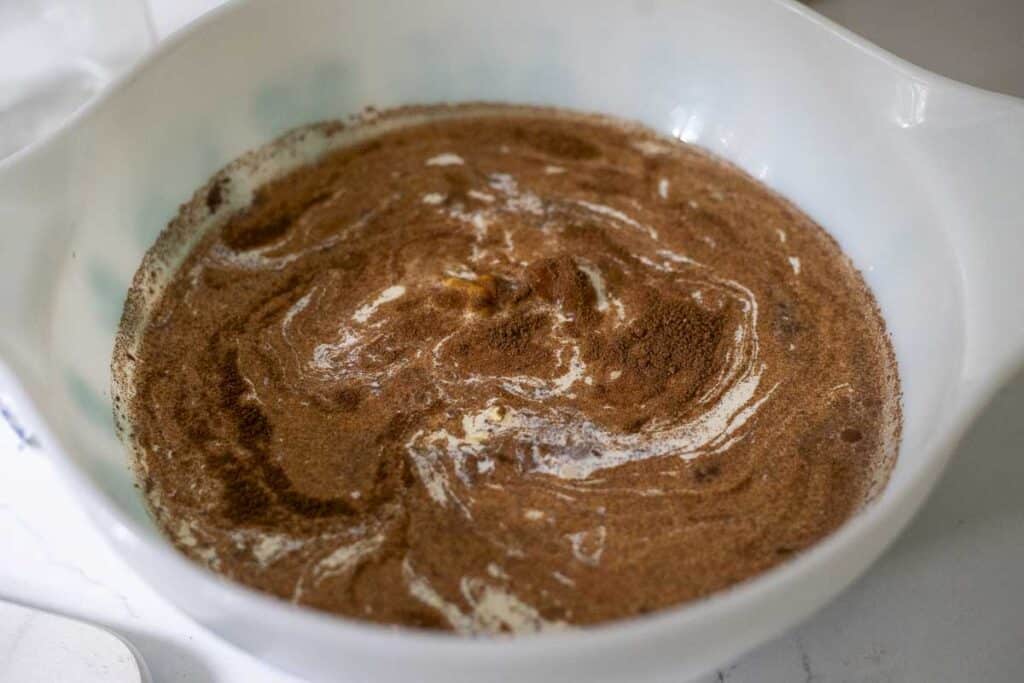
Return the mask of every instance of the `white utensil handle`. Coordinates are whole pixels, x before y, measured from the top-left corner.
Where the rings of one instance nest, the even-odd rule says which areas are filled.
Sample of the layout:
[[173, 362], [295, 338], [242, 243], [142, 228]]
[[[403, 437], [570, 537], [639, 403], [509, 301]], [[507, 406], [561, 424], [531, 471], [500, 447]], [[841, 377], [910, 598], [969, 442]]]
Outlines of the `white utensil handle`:
[[48, 681], [54, 683], [149, 683], [151, 678], [143, 661], [133, 646], [108, 630], [77, 620], [7, 602], [0, 601], [0, 681]]

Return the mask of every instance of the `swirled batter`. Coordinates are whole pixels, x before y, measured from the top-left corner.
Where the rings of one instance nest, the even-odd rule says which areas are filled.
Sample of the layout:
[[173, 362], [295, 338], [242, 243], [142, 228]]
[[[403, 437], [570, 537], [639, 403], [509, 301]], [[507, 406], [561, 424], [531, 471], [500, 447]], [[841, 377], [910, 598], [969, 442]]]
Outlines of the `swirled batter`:
[[899, 428], [898, 381], [882, 319], [859, 274], [829, 236], [799, 211], [745, 174], [693, 148], [605, 118], [526, 108], [459, 107], [412, 110], [348, 128], [326, 126], [297, 133], [223, 171], [186, 206], [145, 262], [128, 301], [114, 364], [119, 415], [155, 518], [183, 552], [224, 575], [303, 605], [364, 619], [473, 633], [554, 629], [636, 615], [707, 595], [776, 565], [835, 529], [883, 485], [896, 452]]

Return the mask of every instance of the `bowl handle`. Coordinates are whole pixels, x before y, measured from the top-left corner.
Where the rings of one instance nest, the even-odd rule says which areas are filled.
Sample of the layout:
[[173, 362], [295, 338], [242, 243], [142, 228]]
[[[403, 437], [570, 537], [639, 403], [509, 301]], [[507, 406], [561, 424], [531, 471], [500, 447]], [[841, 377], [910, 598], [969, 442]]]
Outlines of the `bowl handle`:
[[[134, 62], [156, 42], [156, 33], [146, 0], [76, 0], [72, 2], [45, 3], [66, 11], [46, 13], [44, 3], [30, 3], [26, 11], [16, 14], [0, 34], [32, 45], [29, 63], [1, 74], [14, 95], [0, 135], [5, 138], [0, 148], [0, 357], [26, 381], [40, 372], [56, 267], [64, 256], [71, 217], [68, 194], [72, 137], [81, 131], [82, 105]], [[62, 130], [54, 128], [68, 123], [68, 117], [79, 120]]]
[[967, 410], [980, 408], [1024, 361], [1024, 100], [943, 81], [930, 90], [920, 125], [908, 130], [909, 134], [923, 136], [928, 158], [922, 167], [929, 169], [952, 247], [961, 267], [966, 329], [966, 349], [960, 405]]

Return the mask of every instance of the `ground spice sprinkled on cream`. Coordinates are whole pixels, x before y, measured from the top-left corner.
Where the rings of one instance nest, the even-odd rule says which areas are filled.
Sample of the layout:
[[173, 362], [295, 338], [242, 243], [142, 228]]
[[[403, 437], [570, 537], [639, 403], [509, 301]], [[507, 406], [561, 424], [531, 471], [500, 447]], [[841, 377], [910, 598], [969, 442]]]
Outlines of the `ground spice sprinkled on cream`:
[[[743, 173], [689, 146], [605, 118], [532, 108], [467, 106], [404, 110], [353, 127], [319, 126], [287, 138], [220, 173], [167, 230], [142, 266], [126, 306], [114, 367], [118, 417], [156, 521], [184, 553], [224, 575], [291, 601], [355, 618], [475, 634], [553, 630], [640, 614], [701, 597], [777, 565], [835, 529], [883, 486], [896, 454], [900, 426], [898, 380], [883, 322], [861, 277], [830, 237], [797, 209]], [[293, 146], [320, 143], [322, 155], [281, 175], [266, 171]], [[152, 295], [155, 273], [171, 272]]]

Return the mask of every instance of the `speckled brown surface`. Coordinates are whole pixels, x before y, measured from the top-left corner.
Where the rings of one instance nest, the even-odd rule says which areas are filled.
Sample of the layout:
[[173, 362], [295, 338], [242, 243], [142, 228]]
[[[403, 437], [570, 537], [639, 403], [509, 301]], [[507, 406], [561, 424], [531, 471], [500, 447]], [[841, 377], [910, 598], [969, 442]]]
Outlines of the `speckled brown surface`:
[[[140, 305], [151, 279], [142, 274], [128, 305], [119, 358], [133, 362], [131, 392], [123, 391], [145, 487], [157, 520], [184, 552], [228, 576], [303, 604], [376, 621], [480, 632], [533, 630], [624, 617], [699, 597], [771, 567], [834, 529], [882, 484], [895, 455], [899, 424], [897, 378], [882, 321], [858, 274], [828, 236], [797, 210], [743, 174], [691, 148], [593, 118], [500, 107], [412, 126], [346, 147], [259, 191], [253, 204], [202, 237], [152, 306]], [[233, 187], [221, 178], [200, 196], [207, 213], [219, 210]], [[174, 229], [185, 234], [203, 206], [191, 206]]]

